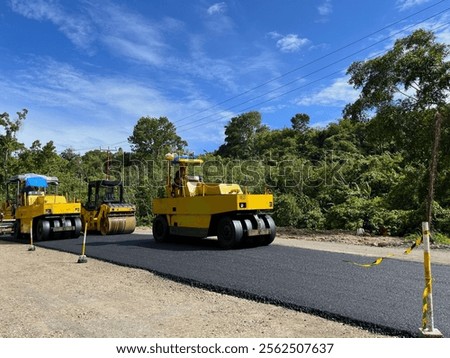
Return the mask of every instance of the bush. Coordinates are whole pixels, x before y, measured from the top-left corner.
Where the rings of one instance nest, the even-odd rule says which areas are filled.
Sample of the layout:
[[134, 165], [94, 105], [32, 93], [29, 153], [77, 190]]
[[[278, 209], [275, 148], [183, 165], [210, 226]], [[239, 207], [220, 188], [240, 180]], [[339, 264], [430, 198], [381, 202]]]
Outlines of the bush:
[[299, 206], [301, 213], [301, 215], [297, 224], [297, 227], [301, 228], [314, 229], [323, 229], [325, 226], [325, 217], [320, 208], [319, 204], [316, 200], [312, 199], [305, 195], [301, 195], [299, 202]]
[[435, 202], [433, 206], [434, 212], [434, 216], [432, 225], [434, 229], [440, 232], [449, 234], [450, 232], [450, 209], [445, 209], [439, 206], [440, 205], [436, 203]]
[[364, 226], [365, 217], [369, 214], [366, 213], [367, 204], [367, 200], [360, 198], [355, 197], [351, 197], [344, 202], [344, 203], [333, 206], [328, 210], [326, 217], [326, 227], [329, 229], [336, 229], [355, 230]]
[[386, 231], [386, 234], [396, 236], [403, 236], [409, 233], [415, 232], [420, 226], [420, 221], [415, 221], [416, 212], [412, 210], [384, 210], [381, 212], [382, 220], [382, 224]]
[[281, 194], [275, 198], [275, 210], [273, 214], [273, 218], [277, 226], [283, 227], [286, 226], [297, 227], [297, 226], [302, 215], [302, 212], [299, 207], [296, 200], [295, 196], [288, 194]]
[[401, 236], [414, 231], [419, 227], [421, 222], [418, 218], [419, 212], [411, 210], [388, 210], [383, 208], [381, 198], [367, 199], [355, 197], [351, 197], [344, 203], [334, 206], [328, 211], [326, 225], [330, 229], [338, 229], [355, 230], [362, 227], [367, 231], [375, 234]]
[[281, 227], [286, 226], [299, 228], [316, 229], [323, 229], [325, 225], [325, 218], [317, 202], [305, 195], [303, 195], [298, 198], [292, 194], [281, 194], [275, 198], [275, 210], [273, 216], [277, 226]]

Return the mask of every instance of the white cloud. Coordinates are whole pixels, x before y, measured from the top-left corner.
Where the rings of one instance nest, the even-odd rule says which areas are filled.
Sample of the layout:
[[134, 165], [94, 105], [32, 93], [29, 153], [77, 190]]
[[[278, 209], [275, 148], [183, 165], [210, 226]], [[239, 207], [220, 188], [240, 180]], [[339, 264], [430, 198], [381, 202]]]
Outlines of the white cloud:
[[216, 3], [211, 6], [207, 9], [207, 13], [210, 15], [219, 14], [225, 13], [226, 11], [227, 6], [226, 5], [224, 2], [219, 2], [221, 3]]
[[[23, 107], [30, 110], [22, 136], [28, 140], [22, 139], [28, 146], [35, 138], [45, 142], [53, 139], [59, 150], [68, 143], [75, 148], [106, 146], [126, 140], [138, 118], [145, 115], [158, 117], [167, 115], [177, 126], [177, 120], [212, 106], [209, 100], [213, 98], [212, 91], [219, 90], [222, 95], [235, 94], [249, 88], [249, 83], [260, 83], [261, 73], [271, 77], [278, 67], [273, 64], [272, 52], [258, 54], [253, 57], [216, 58], [206, 53], [204, 44], [211, 39], [211, 33], [193, 35], [188, 32], [183, 22], [169, 18], [155, 21], [109, 1], [98, 3], [90, 0], [78, 2], [76, 12], [63, 7], [64, 2], [36, 0], [10, 0], [14, 11], [29, 19], [55, 24], [57, 29], [79, 47], [94, 49], [99, 52], [107, 50], [119, 58], [150, 66], [141, 66], [143, 79], [112, 74], [113, 68], [99, 68], [96, 72], [88, 73], [87, 65], [100, 66], [95, 58], [86, 60], [79, 68], [50, 59], [20, 60], [19, 70], [0, 73], [0, 108], [12, 113]], [[199, 122], [204, 124], [195, 129], [187, 125], [180, 128], [179, 135], [188, 140], [190, 144], [215, 141], [216, 146], [223, 138], [223, 125], [231, 116], [212, 117]], [[234, 27], [233, 22], [224, 12], [227, 8], [219, 6], [211, 10], [215, 16], [204, 16], [203, 20], [216, 31]], [[281, 50], [294, 51], [305, 42], [296, 35], [278, 36]], [[188, 51], [182, 56], [177, 48], [169, 46], [173, 35]], [[70, 34], [71, 25], [76, 30], [75, 24], [80, 24], [80, 31]], [[207, 81], [209, 88], [200, 87], [199, 79]]]
[[332, 6], [331, 0], [326, 0], [320, 5], [319, 5], [317, 9], [320, 15], [323, 16], [327, 16], [331, 14], [333, 9]]
[[[184, 78], [191, 75], [222, 83], [226, 87], [236, 91], [234, 83], [236, 79], [235, 66], [225, 59], [212, 58], [202, 51], [191, 49], [190, 55], [179, 56], [179, 50], [170, 45], [171, 38], [175, 37], [184, 42], [187, 46], [195, 40], [195, 36], [186, 31], [185, 24], [178, 20], [167, 17], [154, 21], [124, 7], [108, 1], [101, 4], [94, 2], [82, 1], [83, 8], [79, 8], [77, 13], [64, 10], [55, 0], [12, 0], [12, 8], [17, 12], [28, 18], [62, 24], [84, 24], [78, 33], [85, 34], [90, 39], [83, 42], [81, 35], [76, 43], [100, 52], [104, 45], [113, 56], [141, 64], [155, 66], [160, 70], [170, 69], [171, 72], [178, 72]], [[211, 12], [217, 15], [206, 18], [206, 25], [213, 33], [226, 33], [232, 30], [234, 25], [230, 18], [222, 13], [227, 9], [225, 3], [218, 3], [209, 8]], [[72, 36], [71, 40], [75, 43], [76, 35], [65, 29], [69, 29], [69, 25], [57, 28], [68, 37]], [[92, 34], [88, 36], [87, 30], [82, 33], [81, 29], [92, 29]]]
[[304, 38], [299, 38], [298, 35], [294, 34], [289, 34], [279, 39], [276, 44], [279, 49], [283, 52], [295, 52], [299, 51], [301, 47], [302, 47], [310, 42], [308, 39]]
[[98, 7], [92, 6], [88, 10], [99, 32], [98, 38], [101, 43], [107, 46], [114, 55], [147, 64], [158, 66], [165, 66], [170, 59], [167, 54], [170, 48], [164, 36], [164, 31], [182, 31], [182, 23], [171, 19], [164, 18], [161, 23], [154, 22], [126, 9], [116, 5], [111, 4], [103, 5]]
[[397, 6], [401, 11], [409, 9], [416, 6], [424, 4], [431, 1], [432, 0], [397, 0], [396, 6], [397, 4]]
[[[428, 31], [432, 31], [435, 35], [438, 42], [450, 44], [450, 26], [449, 22], [450, 18], [450, 15], [445, 13], [440, 16], [418, 23], [413, 26], [409, 25], [405, 25], [405, 27], [401, 28], [395, 28], [390, 31], [389, 36], [392, 39], [386, 43], [384, 47], [384, 51], [388, 51], [392, 49], [396, 40], [406, 37], [410, 35], [415, 31], [419, 29], [424, 29]], [[367, 57], [372, 57], [376, 54], [371, 54]], [[376, 57], [381, 53], [377, 52]]]
[[276, 31], [272, 31], [270, 32], [266, 35], [273, 39], [277, 39], [283, 37], [283, 35], [282, 35]]
[[438, 42], [439, 42], [447, 44], [450, 44], [450, 26], [448, 26], [435, 33]]
[[103, 36], [102, 41], [109, 47], [111, 51], [123, 57], [128, 58], [141, 63], [145, 64], [149, 64], [157, 66], [161, 66], [165, 64], [164, 57], [161, 53], [161, 49], [158, 51], [154, 49], [160, 47], [156, 43], [154, 47], [149, 46], [149, 44], [144, 42], [139, 43], [137, 39], [126, 38], [119, 35], [113, 35], [109, 36]]
[[[204, 108], [211, 108], [212, 104], [201, 97], [201, 93], [194, 94], [197, 90], [187, 81], [184, 87], [180, 87], [180, 97], [174, 99], [162, 92], [160, 84], [153, 81], [133, 79], [118, 75], [108, 75], [88, 74], [70, 65], [46, 58], [28, 62], [22, 70], [0, 74], [0, 108], [11, 114], [24, 107], [28, 109], [29, 113], [22, 129], [17, 138], [28, 146], [37, 138], [43, 143], [53, 140], [59, 152], [69, 146], [81, 152], [101, 147], [114, 146], [118, 143], [124, 149], [129, 150], [128, 139], [138, 119], [143, 116], [159, 117], [165, 116], [172, 120], [178, 129], [177, 133], [197, 150], [214, 148], [223, 141], [223, 125], [231, 116], [230, 112], [216, 114], [219, 108], [212, 109], [214, 115], [207, 119], [192, 123], [195, 117], [177, 123], [177, 120], [198, 112]], [[209, 111], [200, 117], [208, 116]]]
[[162, 115], [169, 116], [180, 109], [181, 105], [167, 98], [146, 81], [131, 80], [120, 76], [109, 76], [89, 75], [78, 70], [69, 65], [51, 60], [42, 60], [30, 64], [26, 70], [9, 74], [9, 79], [0, 75], [0, 93], [5, 93], [0, 98], [0, 107], [5, 108], [13, 113], [23, 107], [29, 109], [29, 114], [20, 137], [28, 146], [35, 138], [45, 142], [53, 140], [59, 149], [70, 143], [74, 148], [96, 147], [118, 142], [126, 142], [138, 118], [146, 115], [158, 117]]
[[295, 103], [299, 105], [310, 106], [314, 105], [327, 106], [342, 106], [343, 104], [350, 103], [356, 100], [358, 97], [359, 92], [353, 89], [353, 88], [348, 82], [348, 77], [337, 78], [329, 87], [324, 88], [319, 91], [303, 97], [297, 99]]
[[227, 6], [224, 2], [220, 2], [213, 5], [209, 7], [206, 11], [207, 16], [205, 18], [205, 25], [210, 33], [223, 34], [228, 34], [234, 31], [235, 26], [234, 22], [231, 17], [226, 14], [227, 10]]
[[164, 31], [176, 31], [183, 32], [182, 23], [176, 20], [168, 18], [163, 18], [160, 23], [152, 23], [138, 14], [131, 12], [120, 6], [107, 2], [100, 5], [93, 2], [83, 2], [84, 8], [80, 8], [78, 12], [68, 12], [54, 0], [11, 0], [11, 6], [12, 10], [30, 19], [41, 21], [49, 21], [56, 25], [65, 36], [78, 47], [90, 51], [94, 43], [106, 45], [113, 54], [140, 62], [157, 66], [167, 63], [167, 51], [169, 47], [164, 37]]
[[48, 20], [58, 27], [58, 29], [62, 32], [79, 48], [87, 49], [93, 40], [93, 33], [91, 23], [84, 18], [66, 13], [55, 1], [33, 0], [11, 0], [11, 6], [12, 10], [30, 19], [41, 21]]

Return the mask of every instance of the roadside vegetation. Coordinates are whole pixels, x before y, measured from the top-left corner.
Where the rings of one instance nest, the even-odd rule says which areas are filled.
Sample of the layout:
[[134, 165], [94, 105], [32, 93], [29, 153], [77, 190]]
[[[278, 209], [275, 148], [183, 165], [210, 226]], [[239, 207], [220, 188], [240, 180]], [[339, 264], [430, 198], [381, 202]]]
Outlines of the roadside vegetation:
[[[382, 55], [363, 62], [355, 62], [347, 69], [351, 84], [360, 92], [359, 99], [343, 108], [342, 118], [324, 128], [311, 127], [309, 114], [299, 113], [290, 118], [279, 118], [282, 123], [290, 121], [290, 126], [280, 129], [272, 129], [264, 125], [261, 114], [255, 111], [243, 113], [231, 119], [225, 127], [225, 142], [214, 151], [202, 155], [205, 161], [202, 174], [206, 182], [236, 182], [254, 193], [269, 190], [275, 194], [275, 208], [273, 216], [277, 225], [318, 230], [334, 229], [355, 230], [359, 227], [376, 234], [408, 237], [420, 229], [421, 222], [430, 218], [437, 241], [449, 243], [450, 229], [450, 108], [447, 102], [450, 86], [449, 46], [437, 42], [433, 33], [418, 29], [407, 37], [397, 40], [392, 49]], [[81, 155], [69, 148], [58, 154], [52, 141], [43, 144], [37, 139], [29, 148], [15, 138], [28, 112], [24, 109], [13, 118], [7, 113], [0, 114], [0, 150], [3, 166], [0, 170], [0, 180], [3, 184], [7, 178], [18, 173], [31, 172], [58, 176], [61, 182], [60, 191], [83, 202], [86, 197], [87, 181], [107, 177], [124, 180], [128, 200], [136, 204], [139, 225], [149, 225], [152, 218], [151, 199], [163, 194], [164, 153], [173, 152], [188, 154], [188, 143], [177, 134], [175, 126], [165, 117], [143, 117], [139, 119], [128, 139], [131, 146], [131, 152], [92, 150]]]

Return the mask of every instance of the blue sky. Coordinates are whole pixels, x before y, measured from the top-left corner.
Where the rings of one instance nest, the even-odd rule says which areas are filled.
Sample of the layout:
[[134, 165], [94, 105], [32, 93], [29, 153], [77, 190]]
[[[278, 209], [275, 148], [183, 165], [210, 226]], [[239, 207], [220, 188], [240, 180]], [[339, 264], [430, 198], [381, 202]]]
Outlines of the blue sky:
[[141, 116], [166, 117], [176, 125], [178, 134], [189, 143], [189, 149], [197, 153], [217, 149], [224, 139], [224, 126], [234, 116], [253, 110], [261, 112], [263, 123], [274, 129], [290, 126], [290, 119], [297, 113], [307, 113], [311, 118], [311, 125], [321, 127], [339, 119], [344, 105], [356, 99], [357, 94], [347, 82], [346, 70], [352, 62], [376, 56], [391, 48], [395, 39], [406, 36], [419, 27], [435, 31], [439, 42], [450, 43], [450, 1], [430, 0], [211, 0], [0, 0], [0, 111], [13, 115], [24, 107], [30, 111], [17, 138], [28, 146], [36, 139], [45, 144], [52, 139], [58, 152], [71, 148], [78, 152], [101, 148], [129, 150], [128, 137]]

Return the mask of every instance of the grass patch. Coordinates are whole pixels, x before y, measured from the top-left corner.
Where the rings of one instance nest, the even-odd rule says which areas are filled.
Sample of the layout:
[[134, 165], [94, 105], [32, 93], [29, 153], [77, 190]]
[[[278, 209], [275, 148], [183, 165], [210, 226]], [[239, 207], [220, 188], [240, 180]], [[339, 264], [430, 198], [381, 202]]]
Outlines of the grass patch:
[[[432, 242], [436, 244], [446, 245], [450, 245], [450, 237], [447, 235], [440, 232], [434, 231], [436, 232], [432, 232], [431, 237]], [[422, 235], [418, 233], [411, 233], [413, 234], [409, 234], [404, 237], [405, 241], [413, 243], [416, 240], [418, 236]]]

